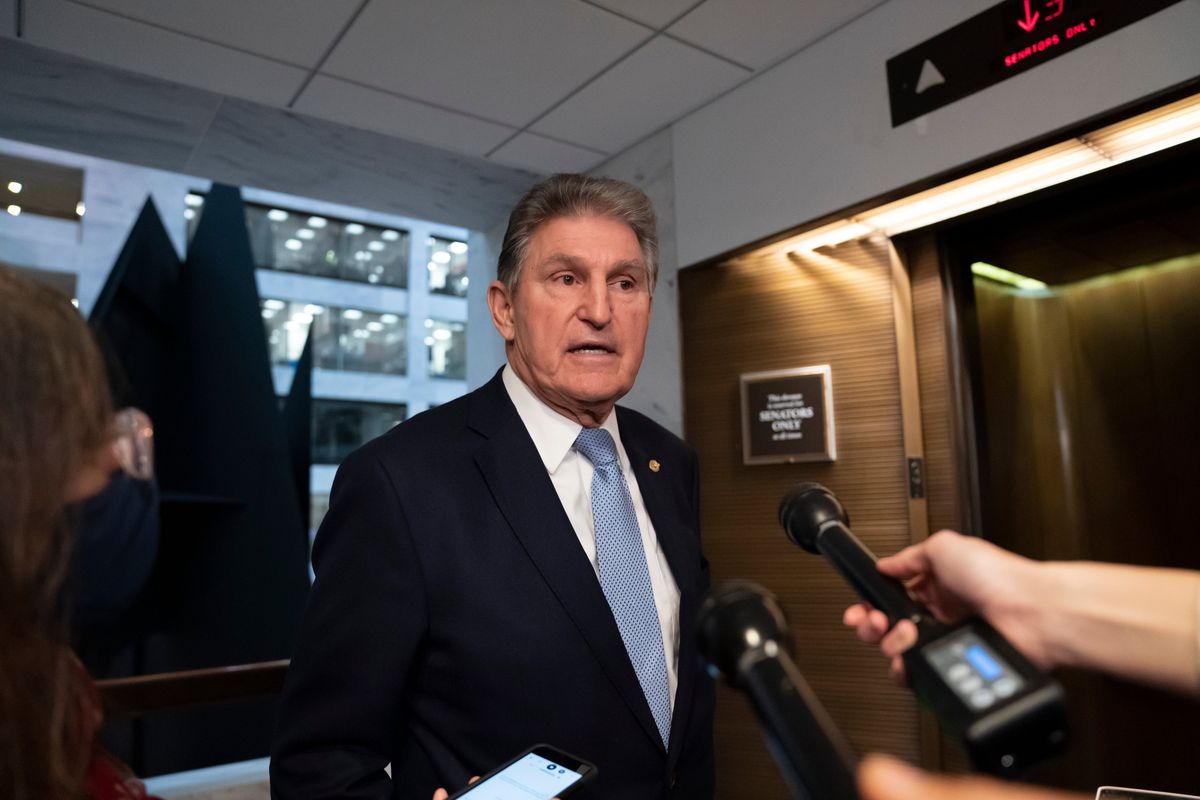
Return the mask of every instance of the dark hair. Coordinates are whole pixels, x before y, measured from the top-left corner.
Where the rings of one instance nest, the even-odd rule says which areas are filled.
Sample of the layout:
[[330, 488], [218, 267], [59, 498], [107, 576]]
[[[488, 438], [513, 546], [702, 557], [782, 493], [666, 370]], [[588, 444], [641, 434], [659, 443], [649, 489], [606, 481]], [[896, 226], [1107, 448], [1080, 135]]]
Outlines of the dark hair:
[[520, 200], [511, 213], [498, 261], [497, 277], [511, 292], [515, 290], [531, 238], [540, 225], [560, 217], [593, 215], [610, 217], [629, 225], [637, 240], [646, 266], [649, 289], [653, 294], [658, 268], [658, 245], [655, 213], [651, 202], [642, 190], [632, 184], [616, 179], [564, 173], [554, 175], [533, 186]]
[[0, 268], [0, 784], [9, 798], [69, 798], [80, 794], [88, 756], [79, 666], [65, 643], [62, 591], [74, 536], [66, 508], [69, 486], [110, 435], [111, 405], [102, 358], [82, 317], [65, 296], [13, 271]]

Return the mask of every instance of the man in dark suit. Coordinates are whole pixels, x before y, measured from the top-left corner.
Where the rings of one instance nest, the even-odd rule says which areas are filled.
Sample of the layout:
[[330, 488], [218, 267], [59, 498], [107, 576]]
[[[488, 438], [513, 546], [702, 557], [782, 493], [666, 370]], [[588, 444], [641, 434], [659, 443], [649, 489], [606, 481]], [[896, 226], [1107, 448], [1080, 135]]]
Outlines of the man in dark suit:
[[429, 798], [436, 786], [458, 787], [536, 743], [547, 743], [597, 764], [599, 776], [578, 798], [708, 800], [713, 794], [712, 689], [694, 651], [694, 619], [709, 577], [699, 542], [697, 470], [693, 451], [679, 439], [640, 413], [614, 406], [632, 386], [642, 360], [658, 261], [654, 212], [643, 192], [626, 183], [576, 175], [557, 175], [532, 188], [512, 213], [488, 302], [494, 323], [506, 342], [507, 366], [480, 390], [405, 422], [350, 456], [339, 470], [313, 553], [316, 578], [283, 694], [271, 767], [274, 798]]

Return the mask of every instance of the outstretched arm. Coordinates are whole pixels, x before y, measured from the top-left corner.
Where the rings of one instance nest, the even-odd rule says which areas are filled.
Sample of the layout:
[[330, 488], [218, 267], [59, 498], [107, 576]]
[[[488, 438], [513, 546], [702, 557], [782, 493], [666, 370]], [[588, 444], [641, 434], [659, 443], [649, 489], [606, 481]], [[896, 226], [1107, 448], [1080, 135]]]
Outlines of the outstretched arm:
[[[1084, 562], [1038, 562], [1018, 556], [984, 541], [943, 530], [921, 543], [879, 561], [879, 571], [905, 581], [911, 592], [941, 620], [953, 622], [973, 612], [982, 615], [1033, 661], [1043, 666], [1075, 666], [1098, 670], [1185, 693], [1200, 695], [1200, 572]], [[916, 641], [916, 629], [905, 621], [889, 631], [883, 614], [861, 603], [846, 610], [844, 620], [866, 642], [879, 643], [897, 678], [903, 674], [900, 655]]]

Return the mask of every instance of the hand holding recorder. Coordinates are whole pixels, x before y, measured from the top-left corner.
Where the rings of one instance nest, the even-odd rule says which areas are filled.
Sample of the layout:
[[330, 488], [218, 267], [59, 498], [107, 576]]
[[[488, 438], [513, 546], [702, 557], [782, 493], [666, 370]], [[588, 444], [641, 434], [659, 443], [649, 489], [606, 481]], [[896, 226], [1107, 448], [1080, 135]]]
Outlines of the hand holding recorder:
[[[1200, 572], [1088, 562], [1039, 562], [1020, 557], [984, 541], [943, 530], [923, 542], [877, 562], [880, 572], [906, 582], [910, 591], [942, 621], [953, 621], [975, 612], [987, 620], [1032, 661], [1042, 667], [1073, 666], [1093, 669], [1192, 695], [1200, 694], [1200, 629]], [[866, 643], [878, 643], [891, 662], [893, 674], [903, 679], [902, 654], [916, 641], [915, 628], [900, 621], [892, 630], [883, 614], [866, 603], [847, 608], [843, 619]]]

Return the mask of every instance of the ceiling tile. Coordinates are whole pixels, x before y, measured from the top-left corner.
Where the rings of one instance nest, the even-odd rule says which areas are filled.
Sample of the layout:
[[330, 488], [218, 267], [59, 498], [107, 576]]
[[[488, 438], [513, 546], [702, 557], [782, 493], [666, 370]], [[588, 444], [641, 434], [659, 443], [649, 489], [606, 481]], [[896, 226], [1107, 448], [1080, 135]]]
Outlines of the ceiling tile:
[[750, 67], [759, 69], [799, 50], [870, 9], [882, 4], [883, 0], [759, 0], [752, 4], [737, 0], [708, 0], [668, 29], [669, 33]]
[[529, 170], [545, 175], [557, 172], [583, 172], [604, 160], [606, 155], [530, 133], [522, 133], [492, 154], [489, 159], [501, 164]]
[[323, 72], [518, 127], [524, 125], [650, 35], [646, 28], [576, 0], [506, 0], [502, 2], [480, 2], [469, 0], [413, 0], [409, 2], [376, 2], [368, 5], [326, 63]]
[[184, 84], [273, 105], [285, 105], [305, 78], [305, 71], [178, 34], [172, 33], [63, 0], [39, 0], [26, 4], [25, 39], [31, 43], [117, 67]]
[[328, 120], [416, 141], [475, 156], [482, 156], [514, 133], [517, 129], [488, 122], [340, 80], [319, 75], [315, 77], [295, 104], [292, 109]]
[[361, 0], [256, 0], [249, 2], [234, 0], [206, 0], [187, 2], [163, 2], [159, 0], [88, 0], [88, 5], [184, 33], [280, 60], [289, 64], [310, 67], [315, 66], [359, 5]]
[[649, 3], [644, 0], [587, 0], [596, 5], [601, 6], [641, 22], [658, 30], [697, 4], [698, 0], [653, 0]]
[[616, 152], [699, 106], [749, 76], [750, 72], [671, 39], [658, 37], [580, 91], [531, 128], [535, 131], [608, 152]]
[[16, 4], [15, 0], [0, 0], [0, 36], [15, 36], [15, 14]]

